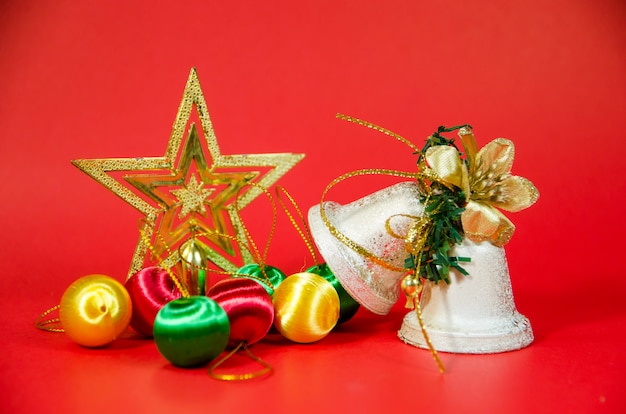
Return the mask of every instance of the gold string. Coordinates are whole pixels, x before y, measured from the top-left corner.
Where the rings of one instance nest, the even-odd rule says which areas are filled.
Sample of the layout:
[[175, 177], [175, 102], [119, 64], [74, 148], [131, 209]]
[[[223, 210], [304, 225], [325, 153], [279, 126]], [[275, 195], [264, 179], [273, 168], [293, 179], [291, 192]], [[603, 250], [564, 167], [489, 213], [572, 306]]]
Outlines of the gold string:
[[383, 169], [361, 169], [344, 174], [335, 179], [327, 186], [322, 195], [320, 203], [320, 212], [322, 220], [329, 230], [331, 234], [347, 246], [359, 254], [371, 260], [386, 269], [398, 272], [407, 272], [408, 269], [399, 267], [394, 265], [372, 253], [365, 248], [349, 238], [339, 231], [330, 221], [326, 215], [324, 204], [325, 197], [329, 190], [337, 184], [351, 177], [366, 175], [386, 175], [398, 177], [418, 179], [418, 173], [405, 172], [397, 170]]
[[160, 232], [156, 232], [155, 236], [164, 246], [168, 254], [167, 258], [172, 256], [172, 253], [168, 244], [161, 234]]
[[[252, 254], [256, 253], [257, 264], [262, 268], [264, 267], [271, 240], [273, 237], [276, 228], [277, 212], [274, 200], [270, 192], [265, 187], [253, 182], [248, 182], [247, 184], [255, 187], [264, 192], [271, 202], [273, 216], [272, 217], [272, 224], [264, 250], [263, 255], [261, 256], [255, 243], [243, 221], [240, 221], [241, 226], [248, 241], [252, 246], [255, 251], [250, 253]], [[238, 216], [240, 212], [238, 204], [239, 196], [239, 191], [234, 203], [236, 212]]]
[[[416, 312], [418, 321], [424, 338], [427, 344], [431, 354], [438, 366], [440, 373], [444, 373], [444, 367], [438, 355], [436, 350], [433, 346], [428, 335], [423, 322], [420, 303], [417, 294], [413, 298], [414, 305]], [[422, 285], [420, 282], [420, 291]]]
[[410, 147], [415, 153], [421, 152], [419, 148], [414, 145], [413, 143], [401, 136], [385, 128], [381, 127], [369, 122], [356, 118], [339, 113], [337, 113], [336, 118], [348, 121], [377, 131], [394, 138]]
[[[275, 189], [277, 199], [292, 224], [304, 242], [312, 257], [316, 265], [319, 265], [319, 261], [313, 246], [313, 237], [309, 227], [302, 213], [295, 200], [283, 186], [277, 186]], [[280, 191], [288, 198], [295, 210], [302, 224], [302, 228], [300, 227], [280, 196]]]
[[[38, 329], [50, 332], [54, 332], [61, 333], [65, 332], [63, 328], [60, 325], [60, 319], [59, 317], [47, 319], [43, 319], [53, 312], [59, 309], [61, 305], [55, 305], [55, 306], [45, 311], [39, 316], [35, 322], [35, 327]], [[55, 325], [53, 326], [47, 326], [49, 325]]]
[[[239, 345], [222, 358], [211, 364], [208, 370], [208, 375], [215, 379], [226, 381], [237, 381], [248, 380], [271, 374], [273, 370], [272, 366], [255, 355], [248, 349], [246, 341], [242, 341]], [[213, 371], [228, 360], [240, 350], [242, 347], [249, 357], [254, 361], [261, 365], [263, 368], [255, 372], [240, 374], [218, 374]]]
[[[270, 192], [262, 186], [253, 182], [248, 182], [246, 185], [254, 186], [262, 191], [269, 199], [271, 203], [273, 215], [272, 224], [264, 250], [263, 255], [260, 254], [257, 246], [250, 234], [248, 229], [243, 220], [239, 221], [245, 236], [248, 243], [246, 243], [238, 237], [219, 232], [214, 232], [208, 233], [206, 232], [198, 233], [197, 236], [210, 236], [215, 235], [222, 238], [226, 238], [237, 243], [238, 246], [247, 250], [255, 260], [258, 265], [265, 280], [263, 280], [253, 275], [245, 274], [237, 274], [240, 276], [245, 276], [262, 282], [269, 285], [273, 289], [274, 287], [265, 271], [267, 253], [276, 228], [277, 212], [274, 200]], [[202, 270], [219, 274], [232, 276], [234, 273], [211, 268], [207, 268], [194, 264], [194, 266]], [[234, 204], [236, 214], [240, 215], [240, 209], [238, 205], [239, 195], [238, 191]], [[188, 261], [181, 256], [182, 260]]]
[[398, 214], [395, 214], [387, 218], [385, 225], [386, 230], [389, 235], [395, 238], [401, 239], [405, 239], [407, 237], [396, 233], [393, 229], [391, 225], [391, 220], [396, 217], [401, 217], [408, 218], [414, 220], [416, 220], [420, 218], [420, 216], [415, 216], [407, 214], [401, 214], [403, 213]]
[[[216, 235], [220, 237], [227, 238], [238, 243], [242, 247], [246, 249], [254, 257], [254, 253], [250, 250], [252, 249], [245, 244], [244, 244], [242, 240], [235, 236], [223, 233], [218, 232], [214, 232], [210, 233], [203, 232], [196, 235], [199, 236], [205, 236]], [[242, 273], [237, 273], [238, 276], [243, 276], [248, 277], [252, 279], [258, 280], [269, 285], [273, 289], [274, 287], [269, 278], [265, 272], [263, 266], [259, 265], [260, 268], [265, 280], [253, 275]], [[234, 273], [218, 269], [210, 268], [197, 265], [193, 265], [202, 270], [219, 274], [224, 275], [233, 276]]]
[[[346, 179], [357, 176], [368, 175], [388, 175], [407, 178], [415, 178], [421, 191], [425, 190], [424, 180], [433, 180], [433, 172], [421, 168], [420, 172], [412, 173], [395, 170], [377, 169], [365, 169], [353, 171], [342, 175], [334, 180], [327, 186], [322, 195], [320, 205], [320, 213], [323, 221], [333, 236], [334, 236], [351, 249], [386, 269], [394, 271], [407, 271], [407, 269], [395, 266], [374, 254], [369, 251], [340, 232], [330, 221], [327, 217], [323, 203], [326, 195], [330, 189], [338, 183]], [[444, 373], [444, 367], [438, 355], [436, 350], [433, 346], [427, 333], [422, 318], [420, 304], [418, 298], [422, 288], [422, 282], [419, 276], [419, 270], [421, 263], [421, 255], [418, 253], [417, 258], [418, 262], [416, 267], [414, 277], [420, 281], [418, 285], [419, 289], [417, 293], [411, 296], [421, 330], [428, 346], [431, 354], [438, 366], [441, 373]], [[349, 121], [375, 130], [397, 139], [407, 145], [417, 153], [421, 152], [418, 148], [409, 141], [397, 134], [391, 131], [366, 121], [340, 114], [336, 114], [337, 118]], [[388, 219], [385, 224], [386, 228], [390, 235], [401, 238], [392, 230]], [[431, 195], [428, 191], [427, 201]], [[413, 218], [411, 216], [401, 215], [402, 216]]]

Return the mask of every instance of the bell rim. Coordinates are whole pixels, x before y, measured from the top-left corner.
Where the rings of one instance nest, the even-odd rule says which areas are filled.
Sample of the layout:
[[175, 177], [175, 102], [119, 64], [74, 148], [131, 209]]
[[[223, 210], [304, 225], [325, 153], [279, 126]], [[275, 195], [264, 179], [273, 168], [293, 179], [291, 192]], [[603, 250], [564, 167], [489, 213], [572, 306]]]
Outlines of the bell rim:
[[[439, 352], [466, 354], [484, 354], [508, 352], [518, 350], [526, 347], [534, 341], [534, 336], [529, 319], [516, 311], [510, 318], [503, 318], [503, 323], [495, 329], [492, 327], [484, 330], [464, 331], [425, 326], [427, 334], [434, 348]], [[415, 311], [405, 314], [401, 328], [398, 332], [398, 337], [407, 344], [426, 349], [430, 348], [424, 339]]]

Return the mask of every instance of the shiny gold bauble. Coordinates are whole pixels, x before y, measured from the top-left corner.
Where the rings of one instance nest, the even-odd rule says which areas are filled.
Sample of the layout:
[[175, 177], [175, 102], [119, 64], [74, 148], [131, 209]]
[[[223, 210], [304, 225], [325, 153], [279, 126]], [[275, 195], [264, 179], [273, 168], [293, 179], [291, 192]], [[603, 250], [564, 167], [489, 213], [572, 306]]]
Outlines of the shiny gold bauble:
[[80, 278], [71, 284], [64, 293], [60, 302], [59, 313], [60, 322], [66, 334], [73, 340], [79, 344], [88, 347], [97, 347], [109, 344], [125, 331], [129, 324], [132, 314], [132, 307], [129, 295], [123, 285], [111, 277], [104, 275], [89, 275]]
[[340, 303], [338, 294], [332, 284], [322, 277], [313, 273], [301, 272], [287, 277], [274, 291], [273, 300], [275, 311], [275, 318], [274, 325], [283, 336], [295, 342], [302, 343], [309, 343], [317, 341], [323, 338], [334, 328], [339, 318]]

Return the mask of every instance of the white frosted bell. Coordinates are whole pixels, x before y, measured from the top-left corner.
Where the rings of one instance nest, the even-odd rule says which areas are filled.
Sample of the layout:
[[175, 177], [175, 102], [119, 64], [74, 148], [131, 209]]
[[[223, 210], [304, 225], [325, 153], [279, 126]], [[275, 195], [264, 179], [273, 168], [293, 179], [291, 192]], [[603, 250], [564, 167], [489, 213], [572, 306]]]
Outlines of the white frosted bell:
[[[405, 260], [408, 256], [403, 239], [393, 237], [386, 228], [388, 218], [392, 229], [397, 235], [405, 235], [413, 220], [399, 215], [418, 217], [423, 213], [423, 207], [419, 201], [420, 196], [416, 182], [403, 182], [386, 188], [348, 204], [344, 205], [333, 202], [324, 202], [322, 206], [329, 222], [348, 238], [366, 249], [375, 256], [382, 258], [394, 266], [402, 268]], [[381, 266], [347, 246], [330, 232], [320, 213], [320, 204], [310, 208], [308, 215], [310, 228], [315, 242], [326, 263], [349, 294], [358, 302], [373, 313], [385, 315], [397, 301], [399, 293], [399, 281], [407, 272], [394, 271]]]
[[[514, 302], [506, 256], [503, 248], [494, 246], [488, 242], [474, 243], [465, 239], [462, 244], [455, 247], [451, 252], [452, 256], [471, 257], [471, 262], [462, 264], [470, 276], [464, 276], [456, 271], [450, 272], [451, 283], [440, 282], [436, 285], [429, 282], [425, 285], [420, 303], [424, 325], [433, 346], [437, 351], [474, 354], [495, 353], [520, 349], [530, 344], [533, 340], [533, 334], [529, 320], [517, 311]], [[423, 348], [428, 348], [420, 327], [416, 312], [412, 311], [406, 315], [398, 335], [404, 342]]]

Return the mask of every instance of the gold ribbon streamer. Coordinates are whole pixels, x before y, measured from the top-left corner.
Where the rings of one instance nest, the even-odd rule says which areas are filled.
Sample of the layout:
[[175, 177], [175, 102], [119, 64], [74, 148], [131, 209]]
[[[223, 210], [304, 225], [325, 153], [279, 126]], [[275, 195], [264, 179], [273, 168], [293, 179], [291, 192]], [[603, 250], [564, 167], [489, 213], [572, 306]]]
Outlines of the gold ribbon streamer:
[[[249, 380], [273, 373], [273, 367], [252, 353], [247, 346], [246, 341], [242, 341], [239, 345], [222, 358], [211, 364], [208, 370], [208, 375], [215, 379], [226, 381], [238, 381]], [[255, 372], [240, 374], [221, 374], [215, 373], [216, 369], [236, 354], [242, 347], [244, 350], [251, 359], [261, 365], [263, 368]]]
[[[416, 312], [419, 324], [424, 338], [427, 344], [432, 356], [437, 364], [439, 369], [440, 373], [444, 374], [444, 366], [440, 359], [436, 350], [432, 344], [425, 328], [421, 312], [421, 307], [417, 295], [413, 297], [413, 302]], [[421, 284], [420, 282], [420, 292], [421, 290]]]
[[[408, 272], [408, 269], [395, 266], [382, 258], [372, 253], [340, 232], [330, 221], [326, 215], [323, 203], [326, 195], [331, 188], [348, 178], [364, 175], [389, 175], [398, 177], [419, 179], [420, 175], [417, 173], [412, 173], [395, 170], [375, 169], [364, 169], [347, 173], [335, 179], [327, 186], [322, 195], [320, 205], [320, 212], [323, 221], [333, 236], [334, 236], [347, 246], [356, 252], [383, 267], [389, 270], [403, 272]], [[421, 311], [417, 295], [412, 296], [413, 305], [416, 310], [420, 327], [428, 345], [430, 352], [438, 366], [441, 373], [445, 371], [442, 363], [426, 332], [421, 315]], [[393, 216], [386, 221], [386, 227], [392, 236], [403, 238], [391, 230], [389, 221]], [[416, 270], [416, 275], [419, 270], [419, 261]], [[421, 292], [421, 281], [418, 286]], [[420, 260], [420, 254], [417, 259]]]
[[[302, 213], [295, 200], [283, 186], [277, 186], [275, 190], [277, 199], [292, 224], [304, 242], [311, 255], [316, 266], [320, 264], [313, 245], [313, 237], [309, 227]], [[302, 225], [302, 229], [288, 209], [281, 197], [279, 192], [281, 192], [288, 198], [295, 210]]]
[[[421, 252], [427, 240], [426, 234], [431, 225], [431, 220], [425, 216], [415, 216], [404, 214], [397, 214], [389, 217], [384, 224], [387, 231], [392, 237], [405, 240], [405, 248], [408, 252], [421, 259]], [[400, 235], [396, 233], [391, 226], [391, 220], [395, 217], [403, 217], [411, 219], [413, 222], [406, 235]], [[419, 263], [415, 268], [419, 270]]]
[[[398, 267], [379, 257], [343, 234], [331, 223], [326, 214], [324, 206], [324, 201], [327, 194], [335, 185], [349, 178], [366, 175], [386, 175], [398, 177], [415, 179], [422, 190], [424, 190], [423, 180], [432, 180], [434, 175], [431, 171], [410, 172], [388, 169], [361, 169], [344, 174], [330, 182], [322, 193], [320, 204], [320, 215], [331, 234], [352, 250], [386, 269], [401, 272], [408, 272], [408, 269]], [[417, 279], [417, 290], [409, 296], [407, 293], [407, 304], [411, 302], [416, 311], [419, 323], [430, 352], [438, 366], [440, 372], [444, 373], [444, 367], [428, 336], [422, 319], [419, 301], [419, 294], [422, 289], [422, 284], [419, 278], [419, 263], [422, 255], [417, 254], [418, 264], [415, 271], [415, 276], [406, 276]], [[430, 220], [423, 222], [418, 219], [405, 237], [398, 235], [391, 229], [390, 222], [393, 216], [384, 223], [390, 235], [407, 240], [407, 250], [412, 251], [408, 247], [414, 250], [413, 243], [424, 245], [424, 239], [421, 233]], [[394, 138], [406, 144], [417, 153], [421, 151], [409, 141], [386, 129], [362, 120], [337, 113], [337, 118], [345, 120], [376, 130]], [[429, 192], [427, 198], [431, 197]]]
[[405, 178], [410, 178], [417, 179], [419, 175], [414, 173], [388, 169], [364, 169], [353, 171], [342, 175], [332, 181], [326, 188], [322, 194], [320, 204], [320, 213], [322, 220], [329, 230], [331, 234], [347, 246], [359, 254], [371, 260], [382, 267], [397, 272], [407, 272], [409, 269], [398, 267], [372, 253], [365, 248], [349, 238], [342, 233], [331, 223], [326, 214], [324, 206], [325, 197], [332, 187], [346, 179], [358, 176], [369, 175], [386, 175]]
[[[239, 276], [243, 276], [258, 280], [274, 289], [274, 286], [265, 271], [267, 253], [276, 228], [277, 212], [274, 200], [270, 192], [264, 187], [254, 182], [250, 182], [245, 184], [253, 186], [259, 189], [267, 196], [271, 203], [272, 209], [272, 224], [262, 256], [259, 250], [243, 220], [239, 221], [249, 246], [243, 241], [239, 237], [219, 232], [203, 233], [198, 233], [197, 236], [205, 236], [214, 235], [235, 241], [240, 248], [246, 249], [255, 260], [260, 269], [263, 276], [264, 280], [253, 275], [240, 273]], [[193, 265], [202, 270], [219, 274], [233, 276], [233, 273], [217, 269], [207, 268], [201, 266]], [[234, 203], [236, 215], [239, 215], [240, 211], [238, 204], [239, 191]]]
[[[185, 242], [195, 237], [203, 237], [217, 236], [221, 238], [226, 238], [237, 243], [240, 248], [246, 249], [255, 260], [264, 276], [264, 280], [249, 274], [237, 274], [240, 276], [245, 276], [263, 282], [273, 289], [274, 287], [265, 271], [267, 253], [276, 228], [277, 211], [274, 200], [270, 192], [262, 186], [254, 182], [250, 182], [245, 185], [254, 186], [262, 191], [270, 200], [273, 214], [272, 219], [272, 224], [263, 253], [261, 254], [254, 240], [251, 236], [243, 220], [239, 221], [245, 236], [248, 244], [243, 241], [239, 237], [220, 232], [206, 232], [194, 233], [191, 238], [186, 240]], [[191, 263], [182, 255], [180, 255], [182, 260], [188, 264], [204, 271], [233, 277], [234, 273], [218, 269], [210, 268]], [[240, 215], [240, 209], [238, 205], [239, 194], [245, 186], [238, 191], [234, 204], [236, 214]]]
[[[227, 238], [238, 243], [241, 243], [241, 247], [242, 247], [248, 250], [253, 257], [254, 255], [250, 247], [246, 246], [238, 237], [223, 233], [218, 232], [208, 233], [202, 232], [204, 233], [198, 233], [198, 236], [206, 236], [215, 235], [221, 237]], [[258, 277], [253, 275], [242, 273], [237, 273], [236, 276], [243, 276], [248, 277], [252, 279], [258, 280], [268, 285], [273, 289], [274, 287], [269, 278], [265, 272], [263, 266], [259, 265], [259, 266], [264, 277], [264, 280]], [[219, 269], [209, 268], [201, 266], [193, 265], [202, 270], [228, 276], [234, 276], [234, 273]]]
[[[271, 241], [275, 232], [276, 227], [277, 213], [275, 202], [270, 192], [264, 187], [254, 182], [250, 182], [245, 185], [250, 185], [259, 189], [267, 196], [271, 203], [272, 211], [272, 224], [264, 250], [263, 255], [261, 256], [257, 247], [247, 228], [242, 220], [239, 220], [247, 240], [252, 245], [254, 252], [250, 253], [257, 256], [255, 258], [258, 265], [263, 269]], [[236, 214], [239, 215], [240, 211], [238, 203], [240, 188], [234, 203]]]
[[348, 121], [377, 131], [394, 138], [410, 147], [415, 153], [421, 153], [420, 149], [407, 139], [387, 129], [366, 121], [339, 113], [337, 113], [336, 118]]

